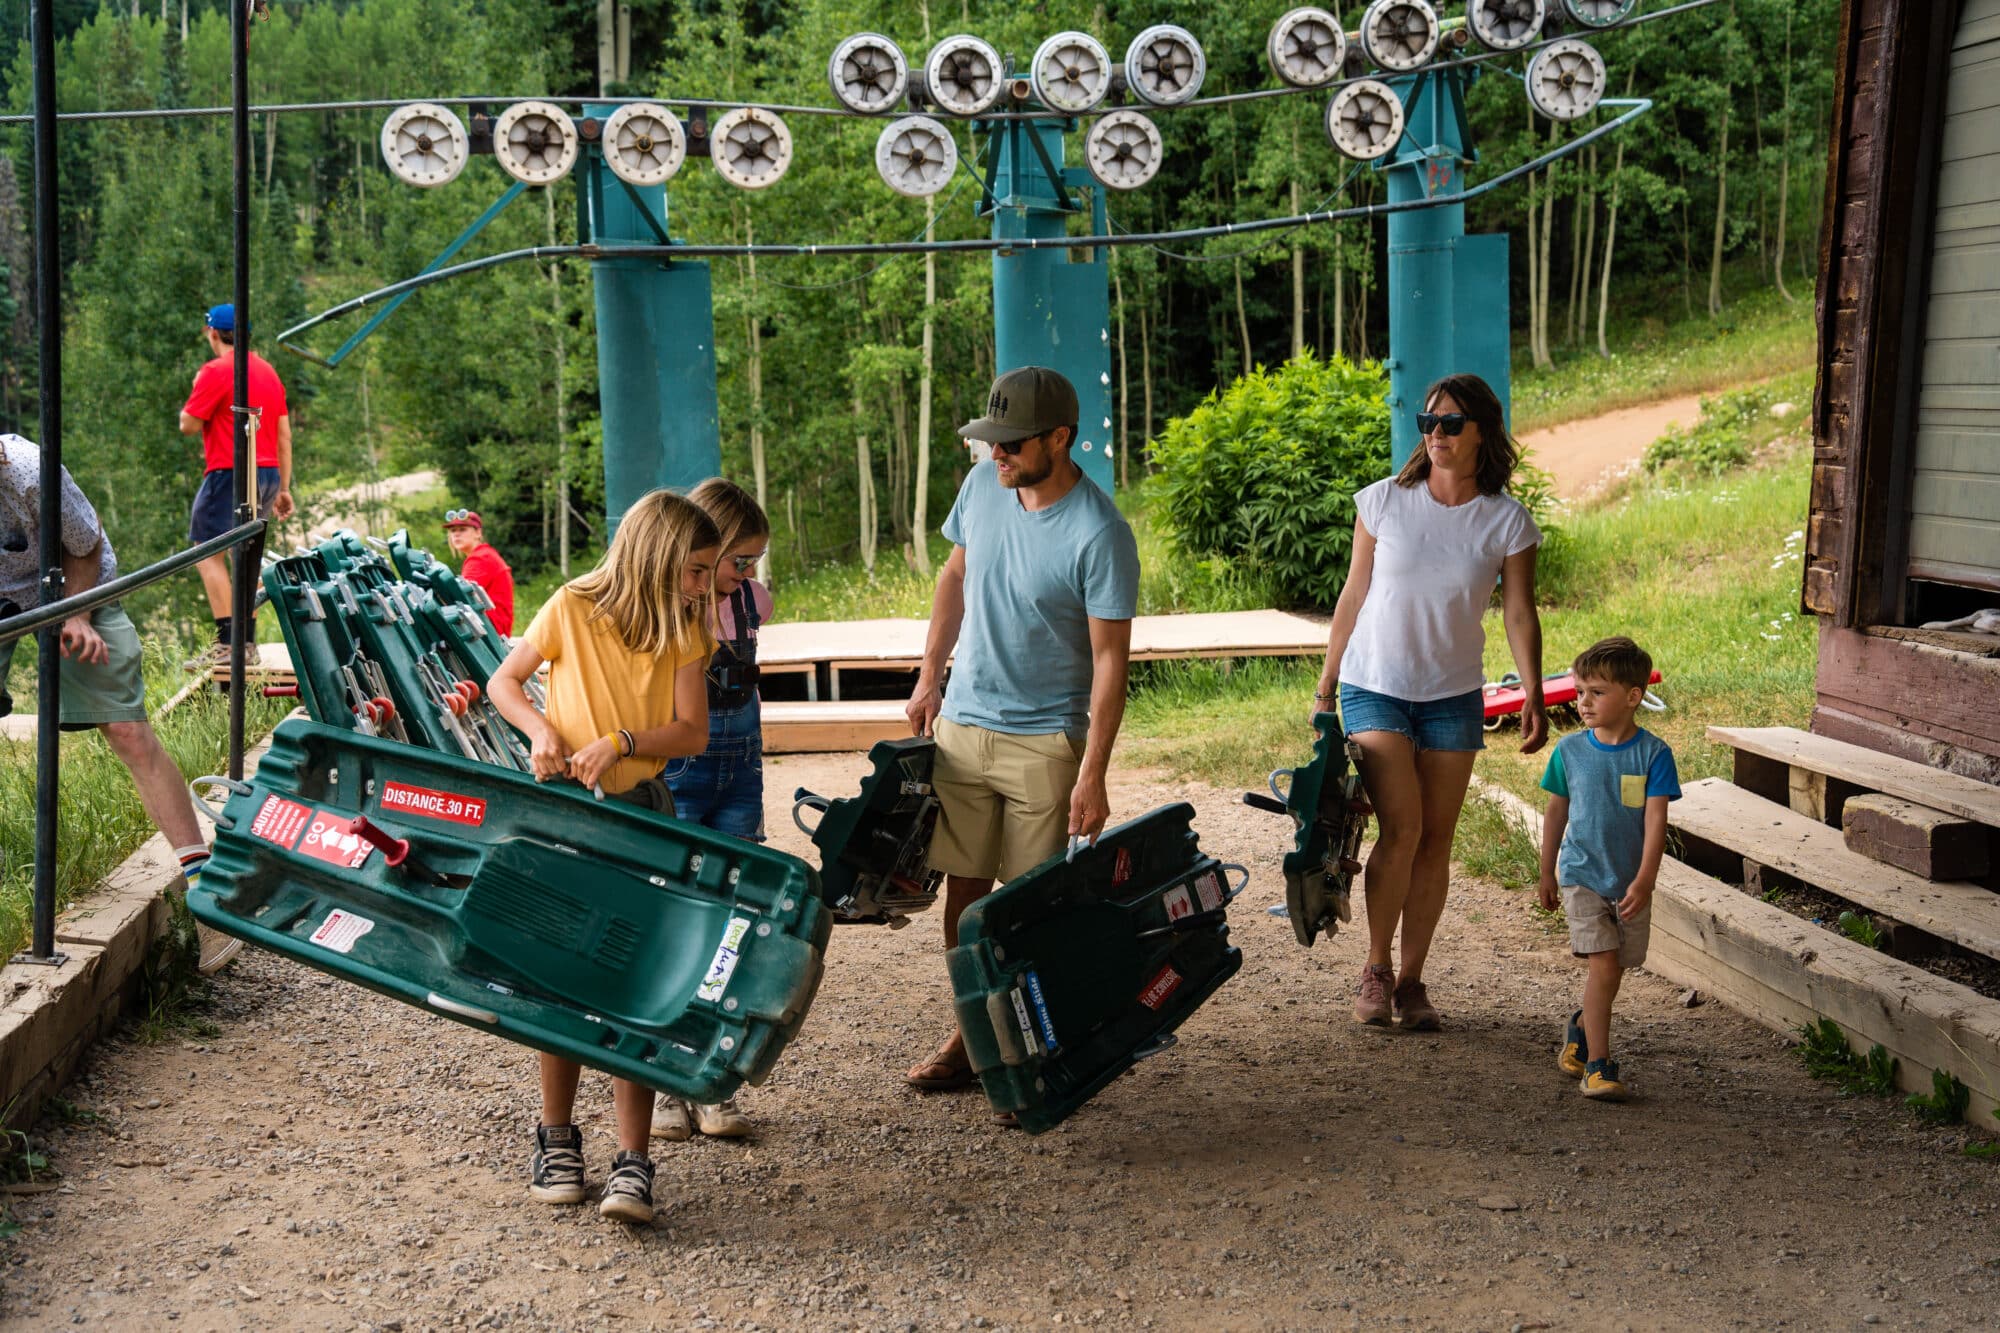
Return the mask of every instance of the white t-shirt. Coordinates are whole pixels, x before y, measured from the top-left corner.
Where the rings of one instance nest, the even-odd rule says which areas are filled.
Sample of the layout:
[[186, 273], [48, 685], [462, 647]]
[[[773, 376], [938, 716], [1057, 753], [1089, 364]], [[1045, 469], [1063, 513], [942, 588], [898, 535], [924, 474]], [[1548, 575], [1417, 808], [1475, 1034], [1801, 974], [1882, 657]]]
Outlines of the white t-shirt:
[[1446, 506], [1434, 498], [1425, 482], [1405, 488], [1390, 477], [1364, 488], [1354, 496], [1360, 522], [1377, 542], [1369, 588], [1338, 672], [1342, 683], [1412, 701], [1443, 700], [1482, 686], [1484, 633], [1481, 621], [1506, 558], [1540, 544], [1543, 536], [1522, 503], [1508, 495], [1482, 495], [1460, 506]]

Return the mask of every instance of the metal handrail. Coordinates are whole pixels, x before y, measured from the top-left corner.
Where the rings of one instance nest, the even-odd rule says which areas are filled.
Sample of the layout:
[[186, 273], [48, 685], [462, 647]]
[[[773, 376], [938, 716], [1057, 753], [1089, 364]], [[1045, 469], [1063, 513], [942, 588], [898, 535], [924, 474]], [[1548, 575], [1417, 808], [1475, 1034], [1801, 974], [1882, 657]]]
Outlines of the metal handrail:
[[0, 647], [73, 616], [121, 599], [126, 594], [177, 573], [213, 555], [230, 550], [265, 532], [267, 521], [259, 519], [238, 526], [204, 542], [96, 587], [0, 620]]

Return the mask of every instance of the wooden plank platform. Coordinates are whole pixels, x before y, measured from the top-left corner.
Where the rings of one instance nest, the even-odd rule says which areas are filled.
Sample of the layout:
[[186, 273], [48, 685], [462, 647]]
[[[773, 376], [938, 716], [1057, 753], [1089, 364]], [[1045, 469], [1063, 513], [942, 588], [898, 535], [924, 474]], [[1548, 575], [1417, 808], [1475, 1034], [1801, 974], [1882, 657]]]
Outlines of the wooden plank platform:
[[1957, 881], [1933, 882], [1849, 850], [1840, 831], [1746, 791], [1718, 777], [1687, 783], [1681, 800], [1669, 803], [1669, 826], [1773, 868], [1864, 909], [1907, 924], [1991, 958], [2000, 959], [2000, 895], [1976, 885]]
[[1992, 827], [2000, 828], [2000, 787], [1844, 742], [1785, 727], [1749, 728], [1710, 726], [1706, 734], [1710, 740], [1794, 769], [1817, 773], [1864, 790], [1888, 793]]
[[866, 750], [878, 740], [904, 738], [911, 734], [903, 700], [846, 702], [764, 702], [761, 711], [765, 753], [841, 752]]

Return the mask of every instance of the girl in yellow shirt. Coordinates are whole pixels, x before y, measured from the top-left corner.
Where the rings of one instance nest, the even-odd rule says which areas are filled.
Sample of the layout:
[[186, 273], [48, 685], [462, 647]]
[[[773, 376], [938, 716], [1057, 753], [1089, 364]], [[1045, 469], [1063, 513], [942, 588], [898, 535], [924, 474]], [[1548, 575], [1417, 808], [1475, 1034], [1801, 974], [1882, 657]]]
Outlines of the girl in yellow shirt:
[[[544, 606], [489, 682], [489, 696], [502, 715], [530, 739], [537, 780], [566, 776], [610, 796], [672, 814], [672, 799], [658, 775], [666, 760], [700, 753], [709, 742], [704, 668], [716, 645], [707, 630], [720, 538], [714, 523], [700, 508], [665, 490], [654, 490], [635, 503], [624, 516], [605, 556], [593, 571], [564, 585]], [[587, 1196], [580, 1133], [572, 1119], [581, 1070], [577, 1062], [540, 1054], [541, 1109], [530, 1195], [548, 1203], [579, 1203]], [[612, 1079], [619, 1145], [600, 1205], [600, 1214], [638, 1224], [651, 1220], [653, 1165], [646, 1153], [654, 1094], [641, 1084]], [[546, 717], [530, 704], [522, 687], [546, 661], [549, 665]]]

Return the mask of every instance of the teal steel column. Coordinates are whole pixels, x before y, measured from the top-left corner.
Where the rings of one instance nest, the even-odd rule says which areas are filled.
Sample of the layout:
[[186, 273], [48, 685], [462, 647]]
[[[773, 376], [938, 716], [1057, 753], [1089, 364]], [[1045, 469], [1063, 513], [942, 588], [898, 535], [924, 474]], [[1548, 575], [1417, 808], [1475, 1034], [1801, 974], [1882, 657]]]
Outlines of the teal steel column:
[[[720, 471], [720, 441], [711, 279], [707, 261], [612, 258], [592, 261], [595, 306], [606, 515], [612, 527], [635, 500], [658, 486], [684, 490]], [[667, 241], [667, 200], [664, 186], [630, 187], [611, 173], [592, 135], [585, 141], [579, 186], [580, 240], [590, 243], [659, 245]], [[602, 120], [614, 107], [588, 107], [586, 115]]]
[[[1025, 365], [1051, 366], [1069, 378], [1077, 390], [1080, 409], [1077, 438], [1070, 456], [1107, 495], [1114, 490], [1112, 399], [1110, 389], [1109, 252], [1103, 248], [1033, 249], [1023, 245], [996, 252], [992, 264], [993, 302], [997, 369], [1002, 372]], [[1010, 121], [989, 122], [986, 165], [989, 193], [980, 210], [991, 217], [993, 238], [1031, 240], [1065, 235], [1070, 215], [1081, 210], [1076, 190], [1089, 190], [1094, 234], [1107, 234], [1102, 191], [1086, 172], [1063, 169], [1063, 134], [1073, 121]]]
[[1390, 202], [1439, 201], [1432, 206], [1388, 215], [1390, 372], [1393, 465], [1399, 468], [1419, 443], [1415, 420], [1426, 387], [1447, 373], [1471, 372], [1488, 381], [1510, 413], [1509, 326], [1506, 236], [1465, 236], [1463, 203], [1452, 201], [1464, 191], [1464, 165], [1475, 159], [1463, 103], [1465, 72], [1449, 70], [1424, 72], [1391, 82], [1405, 103], [1406, 131], [1387, 168]]

